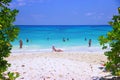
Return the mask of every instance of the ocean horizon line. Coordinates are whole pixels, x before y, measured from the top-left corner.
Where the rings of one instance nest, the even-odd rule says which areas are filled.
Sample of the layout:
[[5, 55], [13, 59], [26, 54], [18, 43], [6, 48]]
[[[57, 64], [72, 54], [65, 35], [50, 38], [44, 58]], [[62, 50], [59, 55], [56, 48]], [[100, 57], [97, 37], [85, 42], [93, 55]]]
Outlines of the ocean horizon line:
[[88, 25], [53, 25], [55, 24], [49, 25], [33, 25], [29, 24], [25, 25], [21, 24], [18, 25], [14, 24], [17, 26], [111, 26], [108, 24], [109, 25], [105, 24], [102, 24], [98, 25], [100, 24], [96, 25], [90, 25], [92, 24]]

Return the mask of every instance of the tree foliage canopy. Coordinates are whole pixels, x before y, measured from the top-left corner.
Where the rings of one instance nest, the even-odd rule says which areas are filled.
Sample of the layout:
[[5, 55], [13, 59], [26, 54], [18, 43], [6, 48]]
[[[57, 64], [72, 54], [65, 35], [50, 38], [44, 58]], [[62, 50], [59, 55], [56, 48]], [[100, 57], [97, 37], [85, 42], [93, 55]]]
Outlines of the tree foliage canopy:
[[1, 79], [3, 76], [3, 72], [5, 72], [10, 65], [10, 64], [4, 59], [10, 55], [12, 47], [11, 42], [12, 42], [16, 39], [14, 38], [17, 38], [19, 31], [19, 29], [13, 25], [13, 23], [15, 20], [15, 18], [18, 12], [18, 10], [14, 9], [13, 10], [9, 8], [9, 3], [12, 1], [10, 0], [0, 0], [0, 80], [1, 80]]
[[118, 15], [114, 15], [112, 19], [113, 20], [108, 23], [112, 26], [112, 30], [108, 32], [106, 36], [101, 36], [99, 37], [100, 45], [103, 45], [103, 49], [107, 49], [106, 43], [107, 45], [108, 43], [111, 49], [110, 51], [106, 51], [104, 54], [107, 56], [108, 62], [106, 64], [106, 68], [107, 70], [112, 72], [113, 75], [120, 76], [120, 8], [118, 8]]

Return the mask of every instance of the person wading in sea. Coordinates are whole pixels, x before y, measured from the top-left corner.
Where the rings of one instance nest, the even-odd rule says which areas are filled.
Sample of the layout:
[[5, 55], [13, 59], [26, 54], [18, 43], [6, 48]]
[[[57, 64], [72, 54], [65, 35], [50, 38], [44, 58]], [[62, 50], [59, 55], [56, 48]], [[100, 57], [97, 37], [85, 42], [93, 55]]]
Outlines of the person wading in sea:
[[92, 41], [90, 38], [88, 43], [89, 45], [89, 47], [91, 47]]
[[21, 40], [19, 41], [20, 45], [19, 43], [20, 47], [20, 49], [21, 49], [23, 45], [23, 41]]

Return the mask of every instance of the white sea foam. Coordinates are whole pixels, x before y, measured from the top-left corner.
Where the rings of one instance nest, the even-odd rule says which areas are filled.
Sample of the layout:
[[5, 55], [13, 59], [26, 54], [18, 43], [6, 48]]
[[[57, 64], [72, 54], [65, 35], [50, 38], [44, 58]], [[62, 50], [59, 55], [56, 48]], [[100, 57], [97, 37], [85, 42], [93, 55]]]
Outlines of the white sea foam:
[[[102, 47], [94, 47], [80, 46], [76, 46], [72, 47], [58, 47], [60, 48], [56, 47], [57, 49], [61, 49], [65, 52], [70, 52], [68, 53], [72, 52], [76, 52], [87, 53], [103, 53], [107, 50], [102, 50]], [[35, 47], [35, 45], [33, 46], [29, 47], [31, 46], [25, 46], [21, 49], [18, 47], [13, 47], [12, 52], [13, 53], [32, 53], [30, 52], [35, 53], [48, 52], [52, 52], [52, 48], [51, 47], [49, 48], [42, 48], [36, 45]], [[109, 50], [109, 49], [110, 48], [106, 49]]]

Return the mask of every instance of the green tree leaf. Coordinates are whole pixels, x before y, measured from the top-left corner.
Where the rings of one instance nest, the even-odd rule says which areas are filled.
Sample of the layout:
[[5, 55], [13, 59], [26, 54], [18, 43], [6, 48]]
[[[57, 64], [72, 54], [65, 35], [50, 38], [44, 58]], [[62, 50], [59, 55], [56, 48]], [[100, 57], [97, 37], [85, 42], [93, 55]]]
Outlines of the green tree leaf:
[[107, 49], [107, 45], [106, 47], [105, 44], [110, 44], [108, 45], [112, 48], [111, 49], [110, 51], [107, 51], [103, 54], [105, 54], [106, 57], [107, 55], [108, 62], [106, 62], [106, 66], [105, 64], [107, 70], [110, 71], [111, 71], [112, 74], [118, 76], [120, 76], [120, 8], [118, 8], [119, 15], [115, 15], [113, 16], [112, 21], [109, 22], [109, 23], [112, 27], [113, 28], [112, 31], [109, 31], [106, 36], [101, 36], [99, 37], [100, 45], [104, 46], [101, 48], [103, 49]]
[[[10, 65], [6, 60], [5, 58], [9, 56], [11, 52], [12, 47], [11, 42], [15, 40], [17, 38], [19, 31], [19, 30], [15, 25], [14, 27], [13, 23], [15, 20], [15, 18], [18, 12], [18, 10], [14, 9], [13, 10], [9, 8], [9, 3], [13, 0], [0, 0], [0, 80], [4, 80], [3, 77], [4, 77], [3, 74], [8, 68], [9, 66], [10, 68]], [[9, 74], [7, 75], [14, 78], [13, 73], [11, 73]]]

